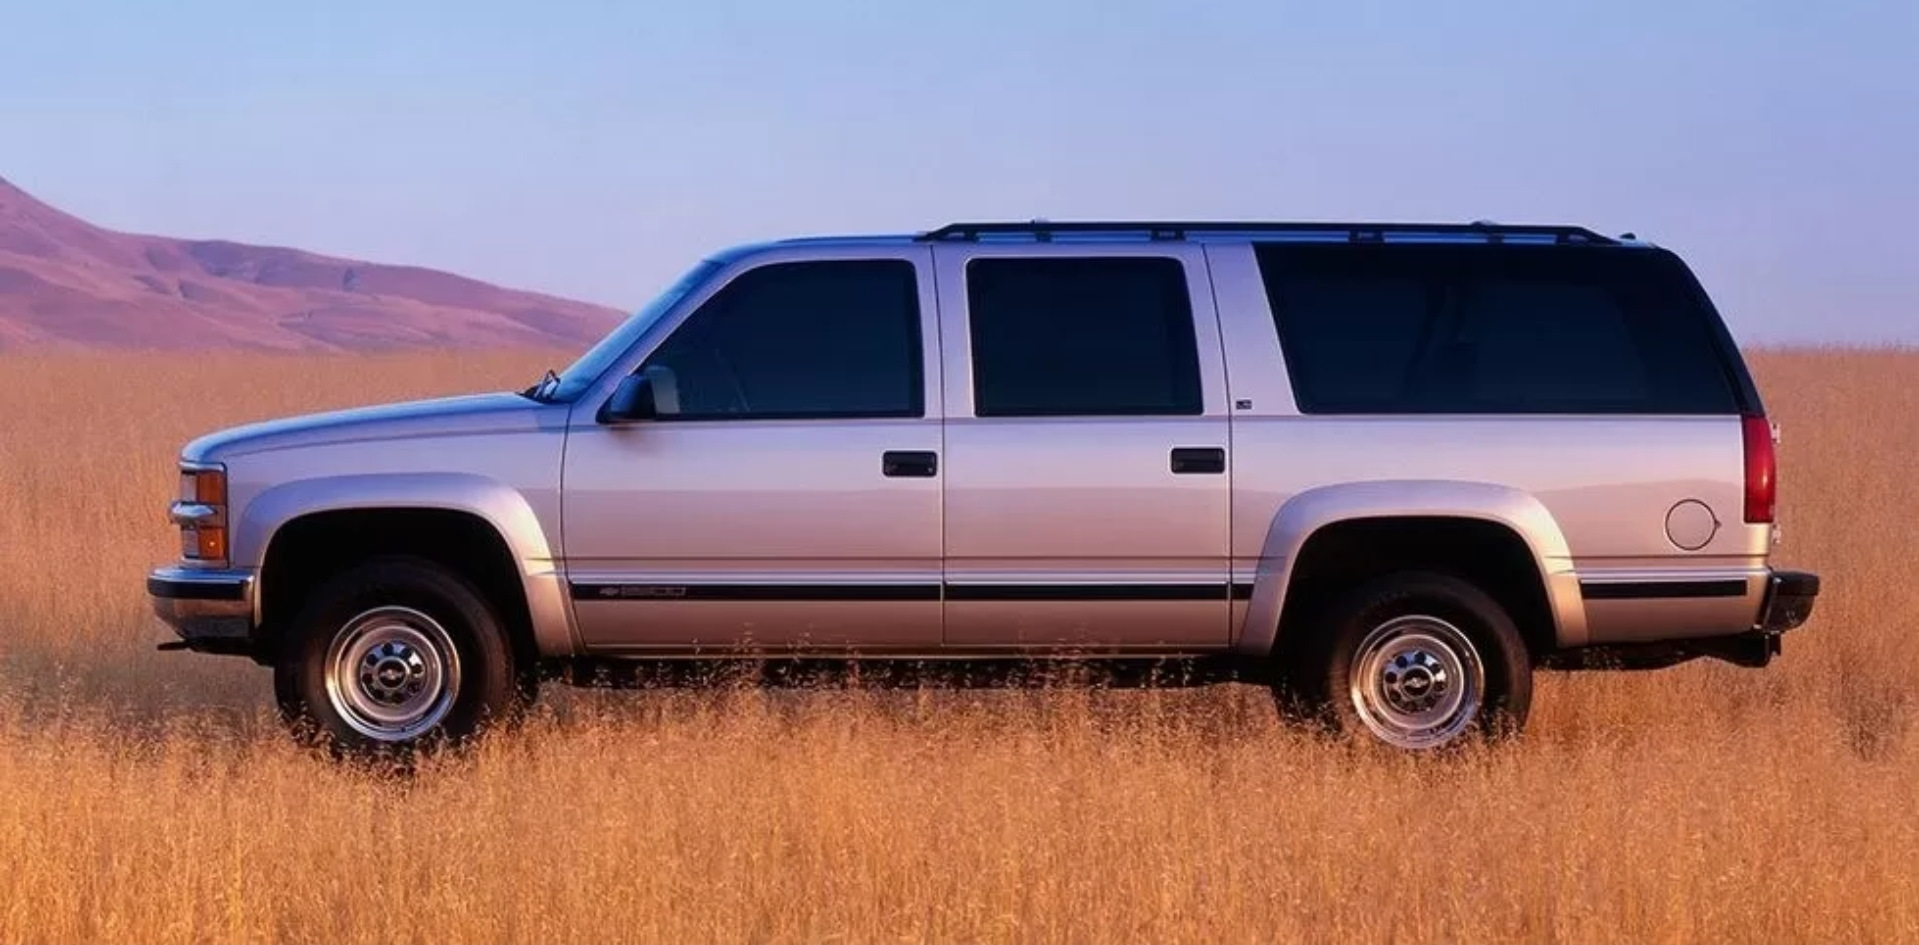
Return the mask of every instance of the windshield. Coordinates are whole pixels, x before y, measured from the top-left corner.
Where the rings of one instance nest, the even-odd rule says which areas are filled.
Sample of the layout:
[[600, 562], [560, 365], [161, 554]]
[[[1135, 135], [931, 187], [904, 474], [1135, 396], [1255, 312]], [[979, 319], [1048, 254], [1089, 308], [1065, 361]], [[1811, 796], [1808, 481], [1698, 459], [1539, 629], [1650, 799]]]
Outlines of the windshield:
[[604, 372], [670, 309], [726, 263], [724, 258], [715, 257], [702, 260], [633, 315], [610, 332], [556, 377], [544, 399], [553, 401], [568, 401], [578, 396]]

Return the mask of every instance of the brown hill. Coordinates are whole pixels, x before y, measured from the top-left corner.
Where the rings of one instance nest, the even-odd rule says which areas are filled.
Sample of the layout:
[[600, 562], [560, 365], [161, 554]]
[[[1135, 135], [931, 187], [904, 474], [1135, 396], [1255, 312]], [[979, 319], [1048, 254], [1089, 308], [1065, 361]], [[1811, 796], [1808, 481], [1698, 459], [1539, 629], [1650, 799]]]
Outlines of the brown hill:
[[585, 345], [605, 333], [622, 315], [615, 310], [534, 293], [511, 290], [436, 270], [339, 259], [287, 248], [120, 233], [100, 228], [49, 206], [0, 178], [0, 350], [34, 347], [227, 348], [297, 350], [371, 350], [414, 347], [477, 347], [523, 345]]

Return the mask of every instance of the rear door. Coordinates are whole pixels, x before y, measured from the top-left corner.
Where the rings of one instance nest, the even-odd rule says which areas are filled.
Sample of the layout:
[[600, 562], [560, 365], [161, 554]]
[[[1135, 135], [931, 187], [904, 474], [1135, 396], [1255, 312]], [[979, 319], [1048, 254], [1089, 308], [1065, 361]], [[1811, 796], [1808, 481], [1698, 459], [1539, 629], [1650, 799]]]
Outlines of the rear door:
[[1228, 419], [1219, 333], [1203, 253], [1187, 244], [938, 245], [935, 250], [944, 369], [945, 637], [949, 649], [1081, 646], [1105, 650], [1186, 651], [1225, 647], [1230, 609]]
[[[1585, 608], [1591, 642], [1721, 635], [1749, 629], [1765, 582], [1769, 529], [1746, 516], [1745, 414], [1760, 408], [1732, 342], [1688, 268], [1670, 251], [1635, 246], [1388, 242], [1368, 244], [1269, 244], [1256, 249], [1299, 409], [1318, 418], [1311, 428], [1323, 445], [1344, 431], [1378, 451], [1367, 462], [1391, 456], [1394, 476], [1408, 479], [1490, 481], [1522, 489], [1542, 502], [1565, 536]], [[1257, 462], [1267, 447], [1254, 438], [1240, 458]], [[1346, 477], [1354, 467], [1331, 464], [1321, 447], [1322, 468]], [[1303, 444], [1293, 436], [1277, 447], [1295, 454]]]

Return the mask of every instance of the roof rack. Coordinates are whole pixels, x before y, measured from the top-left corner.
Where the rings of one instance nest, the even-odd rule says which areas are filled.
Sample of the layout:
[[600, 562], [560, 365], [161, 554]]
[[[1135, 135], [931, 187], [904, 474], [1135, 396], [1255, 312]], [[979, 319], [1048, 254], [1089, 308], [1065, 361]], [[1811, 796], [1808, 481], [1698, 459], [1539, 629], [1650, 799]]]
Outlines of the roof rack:
[[1157, 241], [1182, 241], [1194, 234], [1247, 234], [1302, 235], [1321, 234], [1354, 242], [1382, 242], [1389, 236], [1429, 236], [1478, 237], [1490, 242], [1500, 242], [1509, 237], [1548, 239], [1561, 244], [1614, 244], [1618, 241], [1584, 227], [1549, 225], [1506, 225], [1483, 221], [1463, 224], [1401, 223], [1268, 222], [1183, 221], [1034, 221], [1026, 222], [988, 222], [954, 223], [918, 234], [914, 239], [924, 242], [977, 241], [989, 235], [1029, 236], [1040, 242], [1049, 241], [1055, 234], [1134, 235]]

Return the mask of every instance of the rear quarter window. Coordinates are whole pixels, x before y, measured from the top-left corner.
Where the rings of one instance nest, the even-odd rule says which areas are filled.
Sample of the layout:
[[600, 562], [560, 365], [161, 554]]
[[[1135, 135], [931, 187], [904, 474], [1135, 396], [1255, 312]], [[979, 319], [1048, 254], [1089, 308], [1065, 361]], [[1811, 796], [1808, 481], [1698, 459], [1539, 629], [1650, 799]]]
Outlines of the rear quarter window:
[[1307, 413], [1467, 413], [1734, 414], [1744, 407], [1736, 352], [1691, 276], [1675, 256], [1661, 250], [1614, 247], [1379, 243], [1256, 246], [1256, 252], [1298, 405]]

